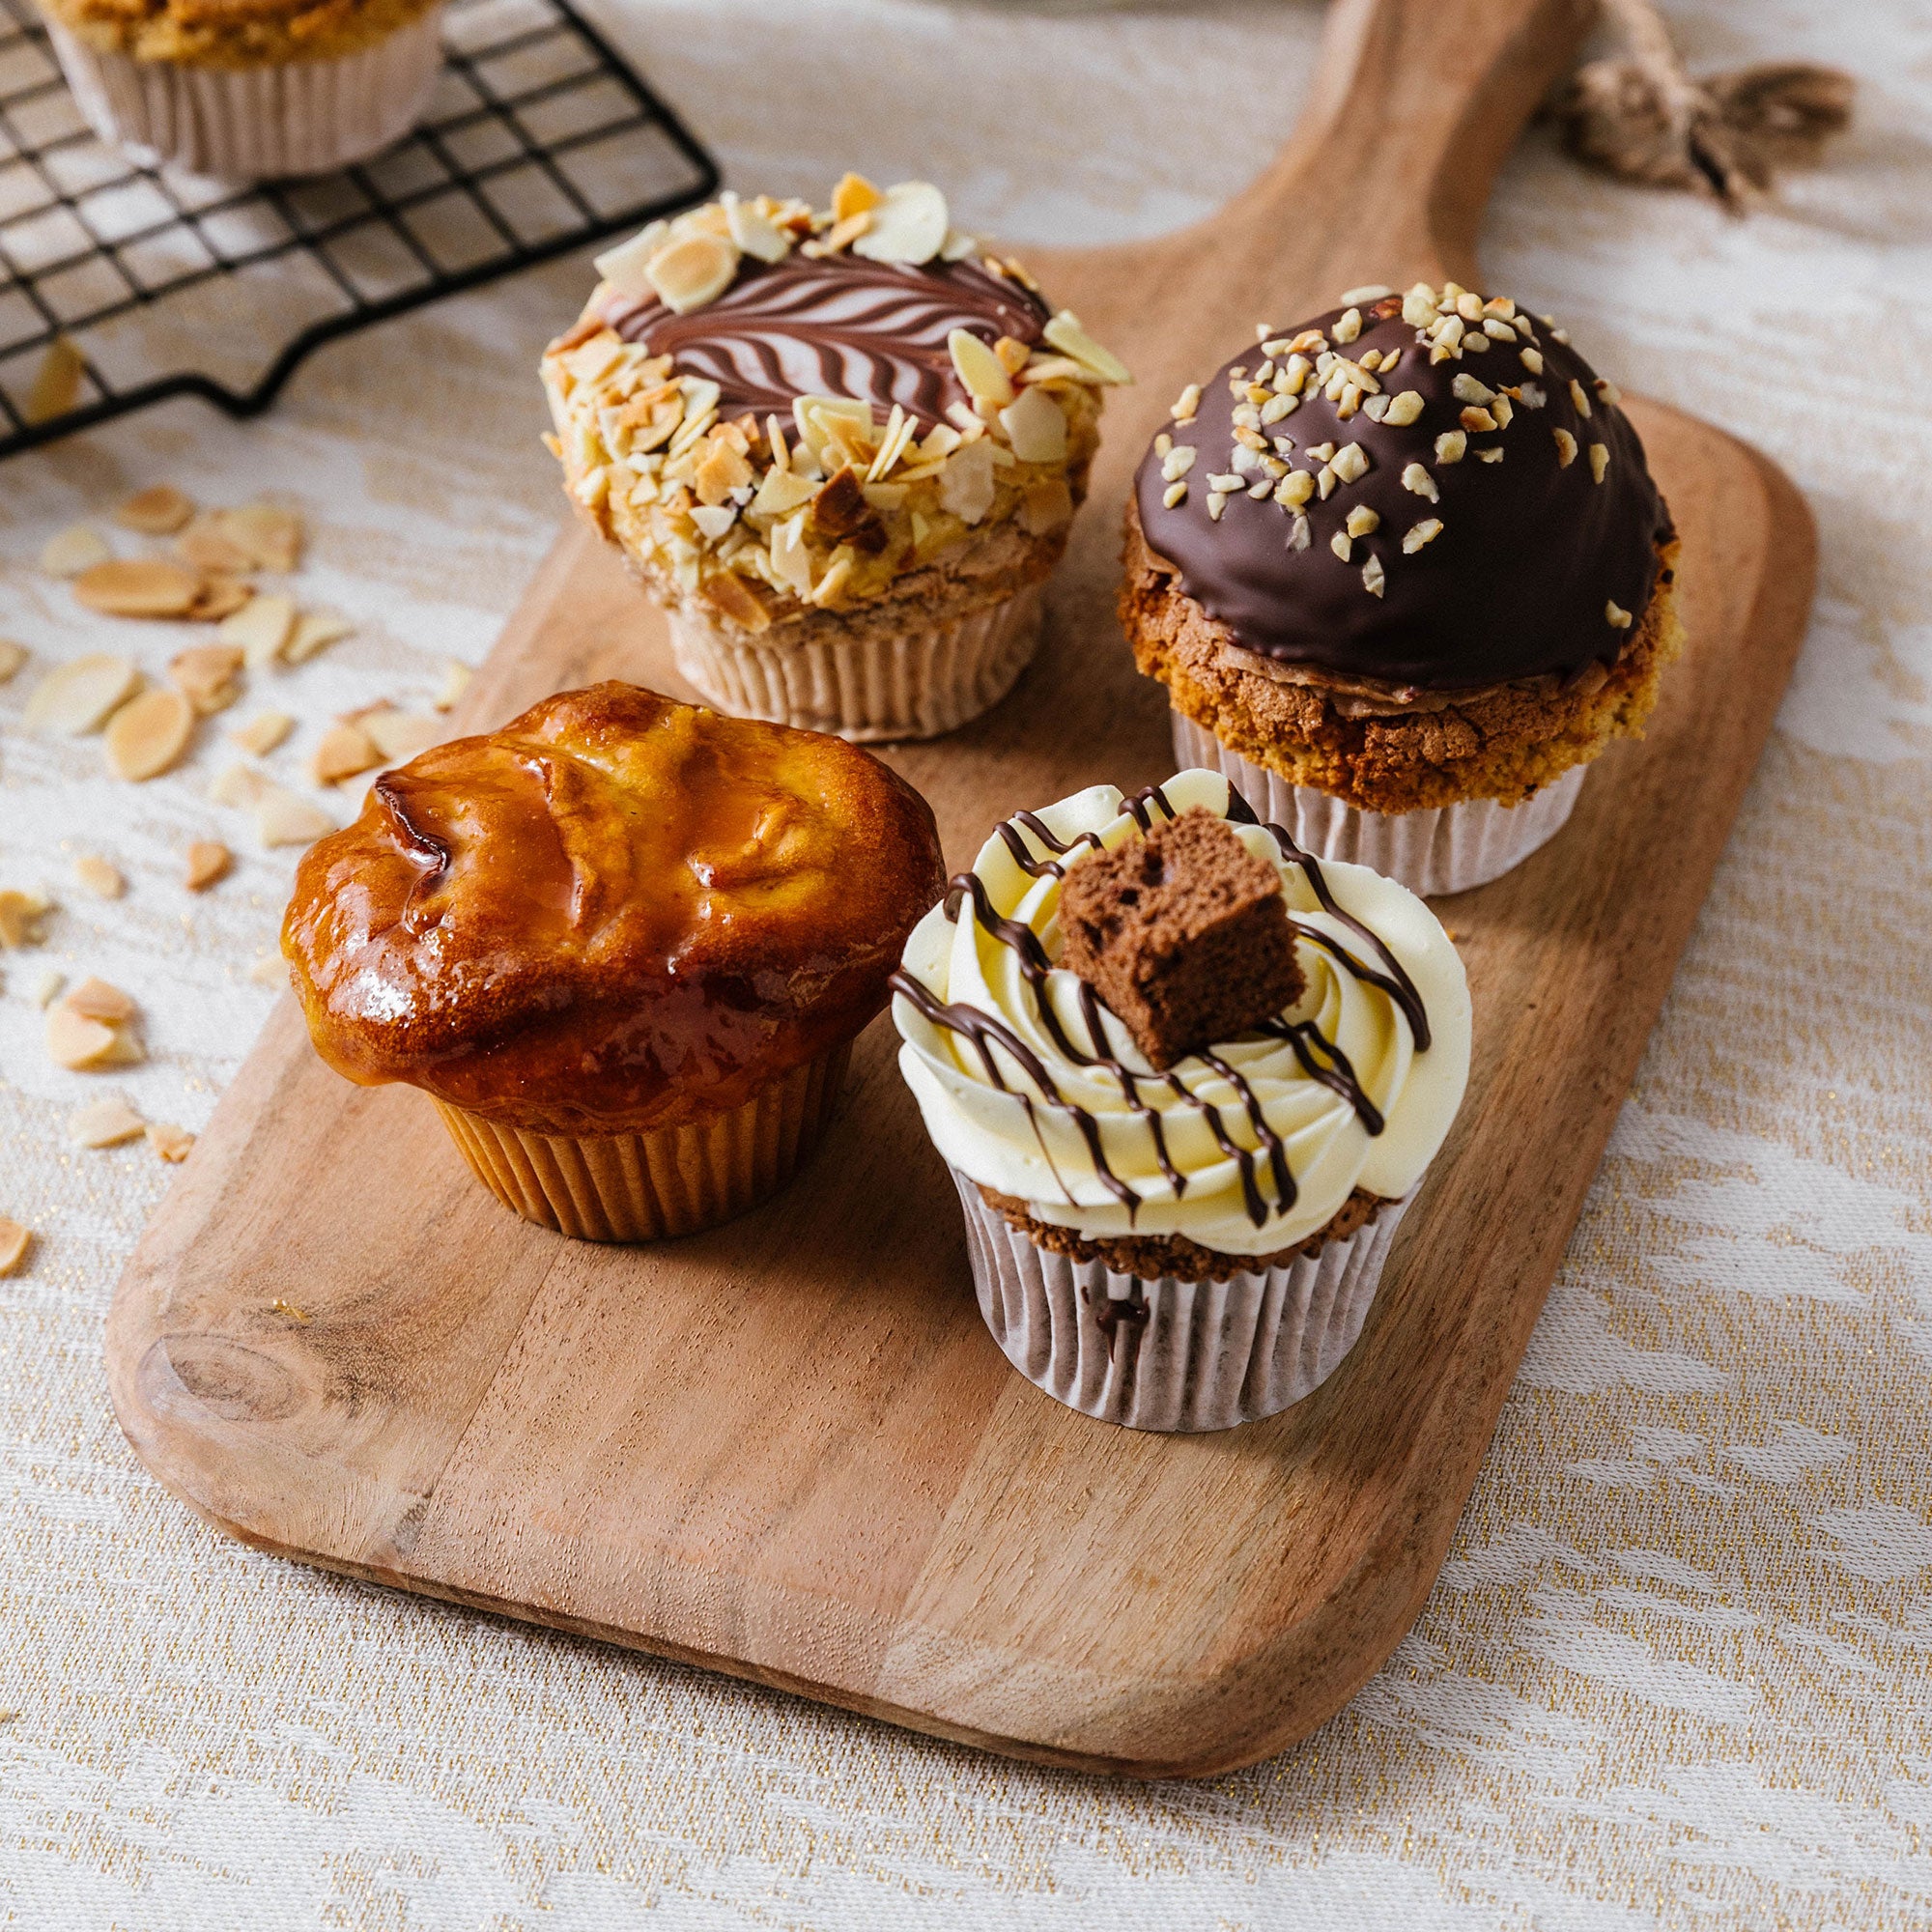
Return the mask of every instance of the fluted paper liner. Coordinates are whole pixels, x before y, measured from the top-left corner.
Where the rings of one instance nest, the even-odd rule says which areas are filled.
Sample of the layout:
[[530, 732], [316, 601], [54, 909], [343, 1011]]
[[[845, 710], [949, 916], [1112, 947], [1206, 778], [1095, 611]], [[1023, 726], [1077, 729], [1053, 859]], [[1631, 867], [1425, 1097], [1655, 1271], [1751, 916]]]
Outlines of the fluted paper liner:
[[1232, 751], [1181, 711], [1171, 712], [1174, 752], [1180, 766], [1221, 771], [1263, 818], [1281, 825], [1302, 849], [1318, 858], [1363, 865], [1423, 895], [1459, 893], [1501, 876], [1555, 837], [1571, 814], [1588, 768], [1579, 763], [1527, 801], [1511, 807], [1486, 798], [1391, 815], [1364, 810], [1312, 787], [1300, 786]]
[[369, 46], [339, 58], [265, 63], [240, 69], [141, 59], [95, 49], [51, 20], [47, 26], [67, 80], [88, 123], [103, 140], [128, 150], [145, 165], [172, 164], [200, 175], [241, 182], [324, 173], [373, 155], [409, 133], [429, 103], [441, 67], [440, 6]]
[[554, 1137], [512, 1128], [437, 1099], [442, 1121], [479, 1179], [497, 1198], [525, 1218], [578, 1238], [605, 1241], [640, 1241], [697, 1233], [747, 1211], [783, 1187], [813, 1149], [836, 1107], [851, 1055], [849, 1042], [790, 1071], [736, 1109], [706, 1124], [607, 1137]]
[[854, 636], [831, 626], [817, 627], [810, 616], [749, 639], [727, 636], [690, 611], [672, 612], [669, 618], [677, 668], [707, 702], [731, 715], [826, 731], [855, 742], [927, 738], [956, 729], [1005, 696], [1038, 648], [1044, 584], [1033, 583], [1004, 602], [950, 615], [944, 607], [909, 608], [905, 627], [889, 635]]
[[[1243, 1271], [1223, 1282], [1139, 1278], [1041, 1249], [986, 1204], [975, 1182], [952, 1170], [965, 1215], [972, 1269], [981, 1315], [1009, 1363], [1049, 1395], [1087, 1415], [1151, 1433], [1195, 1433], [1225, 1429], [1278, 1412], [1306, 1397], [1335, 1371], [1359, 1336], [1407, 1200], [1386, 1203], [1364, 1228], [1285, 1266]], [[1096, 1310], [1132, 1306], [1138, 1297], [1147, 1309], [1145, 1321], [1115, 1319], [1104, 1328]]]

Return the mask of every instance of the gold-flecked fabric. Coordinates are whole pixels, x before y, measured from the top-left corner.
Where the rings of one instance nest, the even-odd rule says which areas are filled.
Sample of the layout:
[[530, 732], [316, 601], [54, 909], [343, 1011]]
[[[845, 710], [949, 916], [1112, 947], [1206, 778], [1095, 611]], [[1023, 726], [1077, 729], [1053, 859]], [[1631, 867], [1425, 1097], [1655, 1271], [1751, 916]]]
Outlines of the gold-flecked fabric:
[[[582, 299], [579, 262], [330, 349], [265, 423], [237, 428], [185, 403], [0, 468], [0, 626], [37, 658], [0, 696], [0, 885], [48, 879], [64, 902], [43, 952], [0, 954], [0, 1208], [40, 1230], [28, 1266], [0, 1289], [0, 1925], [39, 1928], [370, 1928], [370, 1932], [542, 1932], [543, 1927], [1244, 1929], [1894, 1927], [1932, 1925], [1932, 547], [1931, 58], [1912, 0], [1824, 10], [1699, 0], [1670, 9], [1694, 67], [1786, 55], [1847, 63], [1861, 76], [1861, 125], [1827, 166], [1750, 221], [1580, 174], [1536, 133], [1508, 169], [1485, 239], [1491, 281], [1562, 316], [1605, 374], [1731, 426], [1778, 457], [1809, 494], [1824, 539], [1820, 602], [1803, 663], [1436, 1587], [1412, 1633], [1344, 1715], [1278, 1760], [1207, 1783], [1137, 1787], [1031, 1770], [721, 1678], [336, 1579], [247, 1551], [202, 1525], [141, 1471], [112, 1423], [99, 1365], [110, 1287], [168, 1175], [146, 1149], [69, 1150], [61, 1124], [101, 1083], [48, 1066], [30, 992], [43, 967], [100, 973], [143, 1001], [150, 1064], [114, 1077], [151, 1117], [200, 1125], [271, 1001], [246, 968], [270, 951], [290, 868], [205, 798], [220, 729], [180, 773], [132, 788], [102, 775], [98, 740], [46, 744], [18, 728], [27, 689], [50, 661], [118, 644], [158, 666], [178, 634], [84, 616], [32, 564], [43, 539], [139, 484], [167, 479], [214, 503], [272, 491], [304, 507], [317, 532], [305, 590], [359, 618], [359, 635], [251, 695], [216, 727], [272, 702], [304, 722], [270, 766], [294, 781], [325, 720], [381, 697], [426, 703], [444, 655], [479, 658], [559, 522], [533, 372], [542, 340]], [[637, 0], [611, 19], [744, 180], [811, 189], [845, 166], [945, 181], [963, 218], [1022, 240], [1103, 239], [1199, 213], [1253, 172], [1319, 31], [1313, 8], [1261, 5], [1072, 15], [846, 0]], [[238, 876], [197, 900], [176, 885], [182, 843], [214, 830], [244, 855]], [[69, 872], [79, 850], [109, 852], [132, 882], [121, 901], [88, 901]], [[863, 65], [867, 112], [828, 116]]]

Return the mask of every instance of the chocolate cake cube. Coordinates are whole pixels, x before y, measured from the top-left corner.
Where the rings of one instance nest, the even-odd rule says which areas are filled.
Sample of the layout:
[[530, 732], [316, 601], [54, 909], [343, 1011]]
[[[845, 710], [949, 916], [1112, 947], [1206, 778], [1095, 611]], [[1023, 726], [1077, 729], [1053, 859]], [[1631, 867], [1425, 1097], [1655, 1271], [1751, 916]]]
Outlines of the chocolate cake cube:
[[1277, 871], [1250, 852], [1223, 819], [1197, 806], [1122, 846], [1082, 859], [1068, 869], [1060, 900], [1064, 966], [1082, 978], [1125, 1026], [1151, 1065], [1163, 1071], [1190, 1054], [1248, 1031], [1295, 1003], [1305, 986]]

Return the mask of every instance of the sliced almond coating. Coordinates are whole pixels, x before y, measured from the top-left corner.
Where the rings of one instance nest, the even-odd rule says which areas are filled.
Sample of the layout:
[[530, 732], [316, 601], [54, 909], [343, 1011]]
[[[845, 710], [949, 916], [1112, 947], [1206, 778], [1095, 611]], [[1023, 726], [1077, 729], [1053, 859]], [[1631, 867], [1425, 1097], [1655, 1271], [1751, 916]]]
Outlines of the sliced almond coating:
[[72, 865], [75, 877], [85, 890], [97, 897], [105, 900], [119, 899], [126, 892], [126, 879], [117, 867], [100, 855], [89, 853], [78, 856]]
[[251, 963], [247, 976], [251, 982], [280, 989], [291, 984], [287, 961], [277, 955], [267, 955]]
[[184, 493], [170, 485], [162, 484], [140, 491], [121, 503], [114, 513], [114, 519], [121, 526], [144, 535], [158, 536], [172, 535], [184, 528], [193, 518], [195, 505]]
[[44, 1011], [58, 996], [65, 982], [64, 976], [57, 971], [49, 969], [42, 974], [36, 983], [32, 996], [36, 1005]]
[[739, 200], [727, 210], [727, 228], [731, 239], [742, 252], [768, 263], [780, 262], [790, 250], [790, 241], [786, 234], [759, 210], [748, 203]]
[[75, 525], [49, 538], [41, 551], [39, 561], [42, 573], [54, 578], [73, 578], [113, 558], [112, 550], [97, 530], [87, 525]]
[[29, 654], [25, 646], [12, 639], [0, 639], [0, 685], [10, 681], [27, 662]]
[[234, 703], [240, 695], [241, 687], [238, 676], [244, 663], [244, 652], [237, 645], [217, 643], [193, 646], [177, 654], [170, 662], [170, 676], [200, 715], [212, 715]]
[[835, 186], [832, 194], [831, 211], [835, 221], [842, 221], [879, 207], [887, 197], [873, 183], [857, 173], [848, 171]]
[[1003, 409], [1014, 401], [1014, 388], [1009, 375], [990, 346], [964, 328], [954, 328], [949, 335], [948, 344], [952, 363], [960, 381], [974, 400]]
[[195, 1136], [178, 1124], [170, 1123], [147, 1123], [145, 1133], [149, 1146], [164, 1162], [177, 1163], [184, 1161], [195, 1143]]
[[235, 763], [224, 768], [210, 785], [209, 796], [213, 802], [225, 807], [251, 808], [258, 804], [270, 782], [259, 773], [244, 764]]
[[156, 687], [141, 694], [116, 712], [106, 727], [104, 745], [108, 766], [118, 777], [134, 783], [149, 781], [171, 769], [180, 759], [192, 738], [196, 711], [183, 692]]
[[73, 1011], [64, 1001], [48, 1009], [45, 1036], [48, 1054], [56, 1064], [71, 1070], [82, 1070], [103, 1065], [121, 1042], [115, 1028]]
[[233, 854], [225, 844], [215, 840], [194, 840], [187, 846], [185, 883], [188, 890], [199, 893], [207, 890], [226, 876], [233, 867]]
[[33, 1238], [31, 1231], [23, 1224], [8, 1216], [0, 1215], [0, 1276], [11, 1274], [17, 1268], [27, 1252]]
[[229, 575], [241, 575], [253, 567], [250, 553], [221, 532], [208, 516], [193, 521], [180, 535], [175, 546], [176, 554], [184, 562], [197, 570]]
[[[275, 711], [258, 713], [244, 724], [232, 729], [228, 734], [231, 742], [257, 756], [265, 756], [285, 741], [294, 725], [295, 720], [288, 714]], [[249, 800], [224, 800], [219, 802], [253, 802]]]
[[434, 701], [435, 710], [445, 713], [456, 707], [466, 694], [471, 680], [472, 673], [469, 667], [456, 660], [445, 660], [442, 683]]
[[406, 762], [440, 740], [442, 735], [442, 727], [436, 719], [405, 712], [398, 709], [387, 708], [363, 715], [356, 723], [374, 744], [384, 763], [392, 765]]
[[297, 512], [281, 506], [259, 502], [214, 512], [210, 522], [214, 531], [239, 549], [248, 560], [248, 566], [285, 574], [298, 568], [303, 540], [303, 525]]
[[219, 622], [242, 609], [255, 593], [253, 585], [238, 578], [218, 573], [204, 574], [201, 591], [186, 614], [191, 622]]
[[58, 336], [46, 347], [25, 405], [25, 418], [31, 425], [45, 422], [68, 412], [78, 403], [85, 363], [80, 351], [67, 336]]
[[307, 845], [336, 829], [333, 819], [307, 801], [279, 786], [266, 783], [255, 805], [258, 834], [264, 846], [270, 849], [291, 845]]
[[680, 315], [699, 309], [726, 289], [736, 274], [739, 257], [736, 247], [727, 238], [702, 233], [689, 234], [661, 249], [648, 263], [645, 273], [653, 289], [668, 307]]
[[293, 600], [285, 595], [258, 595], [221, 623], [216, 634], [221, 642], [242, 650], [247, 668], [262, 670], [277, 663], [290, 639], [297, 615]]
[[114, 559], [94, 565], [74, 579], [74, 593], [83, 607], [107, 614], [138, 618], [178, 618], [185, 615], [201, 593], [202, 580], [197, 573], [163, 557]]
[[1022, 390], [1014, 402], [1000, 412], [999, 419], [1016, 457], [1028, 463], [1057, 463], [1065, 460], [1067, 447], [1067, 431], [1065, 413], [1045, 391], [1032, 386]]
[[120, 1094], [102, 1096], [77, 1111], [70, 1118], [67, 1130], [71, 1140], [85, 1148], [99, 1150], [130, 1140], [142, 1134], [146, 1124], [139, 1113]]
[[123, 990], [96, 977], [91, 977], [67, 994], [61, 1004], [67, 1009], [88, 1019], [109, 1026], [125, 1024], [136, 1016], [138, 1009], [133, 999]]
[[355, 723], [341, 722], [329, 727], [316, 747], [310, 761], [311, 774], [318, 784], [336, 784], [383, 762], [382, 753], [368, 733]]
[[0, 945], [16, 949], [40, 944], [43, 938], [42, 923], [52, 908], [50, 901], [43, 896], [14, 889], [0, 890]]
[[882, 202], [871, 211], [871, 220], [867, 232], [852, 242], [853, 254], [886, 263], [920, 266], [939, 254], [950, 231], [950, 216], [944, 194], [929, 182], [910, 182], [896, 185], [887, 190]]
[[1117, 385], [1130, 384], [1133, 379], [1125, 365], [1088, 334], [1071, 311], [1062, 310], [1045, 325], [1042, 337], [1055, 348], [1089, 368], [1101, 383]]
[[130, 659], [97, 652], [78, 658], [48, 672], [32, 692], [25, 708], [24, 721], [30, 729], [78, 736], [97, 730], [140, 688], [141, 675]]
[[293, 666], [304, 663], [330, 644], [352, 635], [355, 627], [351, 620], [333, 610], [319, 609], [299, 613], [281, 653], [282, 661]]
[[600, 277], [609, 282], [621, 294], [636, 297], [647, 296], [652, 292], [644, 271], [647, 263], [663, 246], [668, 233], [668, 221], [655, 220], [630, 239], [594, 258], [593, 266]]

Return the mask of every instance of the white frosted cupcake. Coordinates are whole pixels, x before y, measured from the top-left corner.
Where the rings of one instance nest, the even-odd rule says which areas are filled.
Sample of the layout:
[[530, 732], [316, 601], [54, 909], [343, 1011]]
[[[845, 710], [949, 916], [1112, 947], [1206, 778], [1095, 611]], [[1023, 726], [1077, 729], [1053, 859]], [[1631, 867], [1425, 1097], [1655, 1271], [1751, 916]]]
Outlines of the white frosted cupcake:
[[1408, 890], [1361, 867], [1310, 860], [1276, 827], [1264, 827], [1220, 774], [1193, 769], [1131, 798], [1103, 785], [1005, 822], [912, 935], [894, 985], [901, 1068], [961, 1195], [980, 1306], [1009, 1360], [1056, 1399], [1099, 1418], [1163, 1432], [1220, 1429], [1272, 1413], [1301, 1399], [1335, 1370], [1359, 1334], [1401, 1216], [1458, 1111], [1469, 1068], [1470, 1010], [1463, 965], [1440, 923]]

